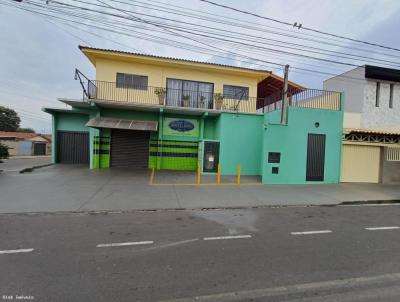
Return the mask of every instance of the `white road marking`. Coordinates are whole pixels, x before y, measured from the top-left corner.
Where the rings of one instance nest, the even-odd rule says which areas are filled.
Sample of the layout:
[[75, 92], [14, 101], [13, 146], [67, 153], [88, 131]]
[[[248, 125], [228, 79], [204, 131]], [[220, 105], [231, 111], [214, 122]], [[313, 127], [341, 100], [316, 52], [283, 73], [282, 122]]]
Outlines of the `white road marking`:
[[204, 237], [203, 240], [218, 240], [235, 239], [239, 239], [250, 238], [253, 236], [249, 235], [236, 235], [234, 236], [227, 236], [211, 237]]
[[142, 245], [147, 245], [155, 243], [152, 241], [139, 241], [137, 242], [131, 242], [113, 243], [99, 244], [95, 247], [112, 247], [125, 246]]
[[374, 227], [364, 228], [367, 230], [372, 230], [370, 231], [379, 230], [385, 230], [400, 229], [400, 227], [398, 226], [388, 226], [386, 227]]
[[31, 248], [29, 249], [24, 249], [8, 250], [2, 250], [1, 249], [0, 254], [7, 254], [20, 253], [24, 253], [31, 252], [35, 249]]
[[311, 231], [297, 232], [291, 232], [291, 235], [304, 235], [319, 234], [332, 233], [332, 231], [330, 230], [319, 230], [315, 231]]

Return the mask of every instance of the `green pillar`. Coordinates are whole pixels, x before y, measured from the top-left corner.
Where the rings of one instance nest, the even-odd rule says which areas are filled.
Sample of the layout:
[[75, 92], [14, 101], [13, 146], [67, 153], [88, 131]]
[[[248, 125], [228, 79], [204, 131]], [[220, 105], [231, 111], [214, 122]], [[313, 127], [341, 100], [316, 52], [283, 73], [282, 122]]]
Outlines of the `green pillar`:
[[198, 153], [198, 160], [200, 160], [201, 172], [203, 172], [203, 155], [204, 137], [204, 128], [205, 120], [208, 115], [208, 112], [204, 112], [201, 117], [200, 122], [199, 136]]
[[[158, 144], [160, 144], [161, 143], [162, 145], [163, 133], [163, 126], [164, 128], [163, 121], [163, 108], [160, 108], [159, 120], [158, 139]], [[161, 168], [162, 156], [156, 156], [156, 166], [157, 170], [160, 170]], [[161, 152], [163, 151], [161, 146], [159, 145], [158, 145], [157, 150], [157, 152]]]
[[57, 137], [56, 120], [56, 113], [51, 113], [52, 115], [52, 152], [52, 162], [54, 165], [57, 161]]
[[[95, 152], [95, 150], [99, 150], [98, 145], [99, 147], [99, 140], [100, 132], [98, 129], [90, 128], [89, 131], [89, 141], [90, 163], [90, 169], [94, 169], [99, 168], [99, 156], [98, 152]], [[94, 104], [90, 104], [92, 105], [89, 116], [89, 120], [98, 117], [100, 117], [100, 111]], [[95, 144], [96, 142], [96, 146], [95, 148]]]

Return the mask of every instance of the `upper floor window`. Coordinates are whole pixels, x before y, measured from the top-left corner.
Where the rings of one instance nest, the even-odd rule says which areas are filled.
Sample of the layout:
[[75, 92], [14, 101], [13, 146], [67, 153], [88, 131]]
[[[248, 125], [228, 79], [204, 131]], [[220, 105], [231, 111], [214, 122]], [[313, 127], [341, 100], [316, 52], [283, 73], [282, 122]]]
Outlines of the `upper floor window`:
[[376, 107], [379, 107], [380, 95], [380, 82], [377, 82], [376, 85], [376, 98], [375, 103]]
[[393, 104], [394, 90], [394, 84], [390, 84], [389, 100], [389, 108], [393, 108]]
[[211, 109], [213, 104], [213, 96], [214, 84], [212, 83], [184, 80], [168, 78], [167, 81], [167, 104], [173, 106], [179, 106], [200, 108]]
[[223, 94], [225, 98], [239, 100], [248, 100], [249, 96], [249, 87], [236, 86], [230, 85], [224, 85], [223, 88]]
[[116, 88], [127, 88], [138, 89], [147, 90], [148, 82], [148, 77], [139, 75], [121, 73], [117, 73], [116, 78]]

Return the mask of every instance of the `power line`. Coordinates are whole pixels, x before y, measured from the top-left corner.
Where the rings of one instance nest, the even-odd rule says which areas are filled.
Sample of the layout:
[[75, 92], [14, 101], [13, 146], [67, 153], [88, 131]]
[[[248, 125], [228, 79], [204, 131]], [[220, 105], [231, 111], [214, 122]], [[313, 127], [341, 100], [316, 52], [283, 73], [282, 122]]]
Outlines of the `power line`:
[[[268, 30], [268, 31], [262, 29], [263, 27], [270, 28], [285, 32], [293, 33], [295, 31], [286, 29], [253, 22], [249, 20], [243, 21], [230, 17], [223, 15], [208, 12], [204, 12], [171, 4], [172, 3], [166, 3], [154, 0], [151, 0], [151, 7], [145, 6], [140, 6], [146, 8], [153, 9], [153, 7], [160, 7], [167, 12], [169, 8], [170, 13], [177, 14], [176, 8], [171, 11], [171, 7], [181, 8], [182, 16], [190, 16], [188, 17], [199, 15], [199, 13], [205, 15], [216, 16], [217, 18], [212, 19], [208, 17], [203, 17], [202, 21], [203, 20], [219, 23], [227, 25], [237, 26], [243, 28], [259, 31], [271, 34], [275, 34], [302, 40], [315, 42], [333, 46], [366, 52], [373, 54], [383, 55], [394, 56], [393, 54], [387, 54], [373, 51], [369, 48], [367, 49], [363, 48], [359, 48], [347, 45], [341, 45], [327, 42], [327, 40], [333, 41], [342, 42], [342, 40], [316, 35], [309, 33], [296, 32], [296, 35], [290, 34], [281, 33], [273, 31]], [[313, 37], [319, 38], [323, 38], [323, 40], [316, 40], [307, 38], [308, 36]], [[130, 2], [143, 3], [143, 2], [135, 0], [130, 0]], [[224, 21], [220, 19], [233, 20], [233, 21], [228, 23]], [[187, 11], [194, 11], [198, 14], [188, 13], [184, 12]], [[167, 5], [167, 7], [153, 4], [156, 3]], [[127, 3], [117, 0], [113, 1], [121, 3]], [[256, 26], [249, 27], [249, 23]], [[303, 35], [306, 37], [301, 37], [297, 35]], [[366, 45], [365, 45], [365, 47], [371, 47]]]
[[[218, 37], [213, 38], [218, 38], [221, 36], [232, 37], [232, 33], [234, 33], [242, 36], [238, 39], [253, 42], [295, 50], [306, 51], [309, 53], [313, 53], [336, 57], [339, 58], [344, 58], [356, 60], [350, 57], [356, 57], [362, 59], [366, 59], [372, 62], [396, 67], [400, 67], [400, 63], [376, 58], [372, 58], [360, 55], [341, 52], [293, 43], [274, 39], [270, 39], [245, 33], [234, 32], [207, 26], [200, 26], [196, 24], [179, 20], [179, 24], [187, 24], [193, 26], [198, 26], [202, 28], [206, 28], [224, 32], [229, 32], [231, 35], [222, 35], [221, 33], [217, 33]], [[176, 20], [168, 18], [141, 13], [119, 8], [114, 8], [103, 2], [106, 5], [101, 5], [80, 0], [70, 0], [75, 2], [88, 4], [105, 8], [111, 8], [117, 10], [135, 18], [139, 18], [131, 15], [133, 14], [140, 15], [168, 21], [176, 22]], [[149, 24], [155, 24], [172, 29], [177, 29], [193, 35], [200, 35], [198, 32], [211, 33], [200, 29], [195, 29], [196, 32], [192, 32], [186, 27], [151, 21], [147, 20]], [[102, 13], [110, 15], [109, 13], [91, 9], [83, 8], [83, 7], [66, 4], [66, 5], [95, 12], [98, 13]], [[265, 40], [281, 43], [286, 45], [279, 45], [265, 42]], [[259, 39], [263, 39], [263, 41], [258, 41], [246, 38], [247, 37], [253, 37]], [[264, 50], [277, 52], [279, 50], [264, 48]], [[114, 0], [114, 2], [129, 4], [123, 1]], [[286, 54], [292, 54], [298, 56], [305, 56], [300, 54], [294, 54], [289, 52]], [[57, 3], [63, 5], [65, 5], [57, 1], [53, 1], [53, 3]], [[287, 46], [292, 45], [302, 47], [302, 48]], [[230, 40], [233, 42], [244, 44], [244, 43]], [[319, 50], [324, 52], [309, 50], [311, 49]], [[348, 65], [351, 66], [358, 66], [359, 64]], [[315, 61], [319, 58], [312, 57]], [[118, 15], [110, 14], [112, 15], [118, 17]], [[311, 58], [309, 55], [305, 57]], [[333, 62], [331, 59], [332, 64], [338, 61]], [[207, 37], [210, 37], [208, 33]], [[139, 19], [143, 21], [144, 19]]]
[[[261, 60], [259, 59], [246, 56], [243, 56], [242, 54], [230, 52], [230, 51], [223, 50], [225, 56], [227, 54], [233, 54], [231, 55], [242, 57], [246, 57], [246, 59], [253, 61], [265, 62], [265, 60]], [[301, 70], [309, 72], [317, 72], [321, 74], [330, 75], [335, 75], [335, 74], [324, 72], [317, 71], [313, 70], [305, 69], [304, 68], [292, 67], [296, 70]], [[271, 63], [275, 65], [281, 66], [284, 64], [279, 64], [272, 62], [268, 62], [267, 64]], [[157, 43], [160, 43], [160, 40], [158, 40]], [[175, 34], [175, 31], [173, 31], [173, 34]], [[83, 24], [87, 26], [89, 25], [85, 24]], [[104, 29], [102, 30], [108, 30], [106, 29], [102, 28]], [[174, 41], [172, 41], [176, 43], [178, 42]], [[188, 45], [192, 47], [194, 46], [190, 45]], [[128, 20], [132, 20], [128, 18]], [[197, 40], [194, 41], [198, 42]], [[184, 36], [183, 36], [183, 37], [187, 38]], [[122, 34], [124, 33], [119, 33]], [[214, 54], [215, 56], [215, 51]], [[229, 59], [231, 58], [226, 58]], [[260, 65], [262, 64], [257, 64]]]
[[[382, 48], [396, 51], [400, 51], [400, 49], [383, 45], [369, 42], [352, 38], [336, 34], [330, 33], [315, 29], [307, 27], [302, 26], [301, 29], [318, 33], [338, 38], [344, 39], [350, 41], [364, 44], [368, 45]], [[256, 17], [275, 22], [279, 23], [284, 25], [293, 26], [293, 24], [273, 18], [262, 16], [258, 14], [246, 11], [231, 7], [231, 6], [224, 5], [214, 2], [207, 0], [199, 0], [199, 1], [211, 4], [212, 5], [220, 7], [238, 12]]]

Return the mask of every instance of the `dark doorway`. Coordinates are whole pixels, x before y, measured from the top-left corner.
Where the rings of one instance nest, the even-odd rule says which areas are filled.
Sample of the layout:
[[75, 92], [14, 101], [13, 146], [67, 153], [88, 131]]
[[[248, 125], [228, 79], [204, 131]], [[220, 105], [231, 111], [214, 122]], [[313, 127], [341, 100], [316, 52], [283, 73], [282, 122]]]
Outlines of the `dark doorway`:
[[57, 162], [65, 164], [89, 164], [89, 132], [77, 132], [61, 131], [57, 131]]
[[307, 155], [307, 162], [306, 181], [324, 181], [324, 174], [325, 152], [325, 142], [326, 138], [324, 134], [308, 134]]
[[111, 139], [111, 148], [110, 152], [111, 156], [111, 167], [130, 167], [140, 169], [148, 169], [149, 148], [149, 144], [150, 132], [146, 131], [128, 130], [124, 130], [116, 129], [112, 130]]
[[204, 144], [204, 148], [203, 167], [203, 171], [206, 172], [217, 172], [218, 168], [219, 158], [219, 142], [205, 141]]
[[34, 155], [37, 156], [46, 155], [46, 143], [34, 143]]

